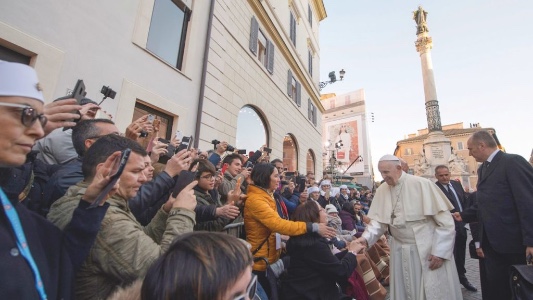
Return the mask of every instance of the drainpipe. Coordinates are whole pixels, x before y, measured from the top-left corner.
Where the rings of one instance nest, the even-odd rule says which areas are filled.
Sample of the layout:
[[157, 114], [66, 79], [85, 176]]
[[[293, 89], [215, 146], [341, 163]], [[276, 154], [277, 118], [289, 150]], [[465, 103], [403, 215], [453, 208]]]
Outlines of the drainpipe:
[[210, 8], [208, 25], [205, 43], [204, 55], [202, 71], [202, 75], [200, 89], [196, 123], [194, 141], [194, 148], [198, 148], [199, 143], [200, 129], [201, 122], [203, 109], [205, 90], [205, 85], [207, 73], [208, 57], [210, 48], [211, 32], [214, 12], [214, 8], [216, 0], [211, 0], [211, 4]]

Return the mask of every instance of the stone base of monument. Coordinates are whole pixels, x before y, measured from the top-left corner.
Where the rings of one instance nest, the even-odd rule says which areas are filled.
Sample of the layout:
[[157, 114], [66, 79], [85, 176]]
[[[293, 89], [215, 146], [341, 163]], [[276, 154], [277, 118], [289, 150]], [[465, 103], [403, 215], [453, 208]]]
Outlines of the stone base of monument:
[[429, 133], [423, 144], [424, 153], [429, 165], [428, 169], [422, 176], [435, 181], [434, 173], [435, 175], [434, 169], [439, 165], [448, 165], [448, 160], [450, 156], [451, 152], [451, 141], [440, 131]]

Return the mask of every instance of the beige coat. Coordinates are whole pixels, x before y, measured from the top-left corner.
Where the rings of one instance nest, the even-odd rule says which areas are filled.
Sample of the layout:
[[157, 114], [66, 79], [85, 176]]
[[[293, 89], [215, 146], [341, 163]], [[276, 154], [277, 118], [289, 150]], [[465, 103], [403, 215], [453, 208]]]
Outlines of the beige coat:
[[[160, 209], [150, 223], [145, 227], [141, 226], [130, 211], [125, 200], [115, 195], [107, 201], [110, 206], [103, 220], [99, 233], [87, 259], [78, 272], [76, 280], [76, 299], [107, 299], [118, 286], [125, 286], [144, 276], [149, 267], [169, 246], [176, 236], [192, 231], [195, 224], [195, 212], [185, 209], [173, 208], [169, 214]], [[86, 188], [86, 184], [81, 183], [70, 188], [65, 196], [58, 200], [51, 208], [48, 219], [58, 226], [63, 228], [68, 224], [73, 212]]]

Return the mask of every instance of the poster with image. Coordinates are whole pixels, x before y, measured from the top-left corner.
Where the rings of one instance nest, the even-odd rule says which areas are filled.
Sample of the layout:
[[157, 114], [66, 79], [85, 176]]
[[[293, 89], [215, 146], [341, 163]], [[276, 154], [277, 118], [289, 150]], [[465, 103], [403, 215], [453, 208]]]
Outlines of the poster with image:
[[[341, 167], [347, 168], [361, 154], [360, 145], [362, 145], [362, 121], [360, 116], [356, 116], [347, 118], [326, 123], [326, 139], [331, 142], [331, 149], [335, 149], [337, 161], [341, 163]], [[347, 170], [346, 174], [364, 171], [364, 164], [360, 163], [355, 163]], [[334, 148], [336, 143], [340, 143], [341, 145], [338, 149]]]

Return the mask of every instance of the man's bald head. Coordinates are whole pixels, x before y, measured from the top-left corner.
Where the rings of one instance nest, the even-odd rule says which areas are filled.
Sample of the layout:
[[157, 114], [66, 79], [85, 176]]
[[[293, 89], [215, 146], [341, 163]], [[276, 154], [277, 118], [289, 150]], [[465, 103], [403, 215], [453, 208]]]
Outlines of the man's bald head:
[[406, 161], [401, 158], [399, 158], [401, 166], [402, 171], [406, 172], [407, 173], [408, 173], [409, 167]]

